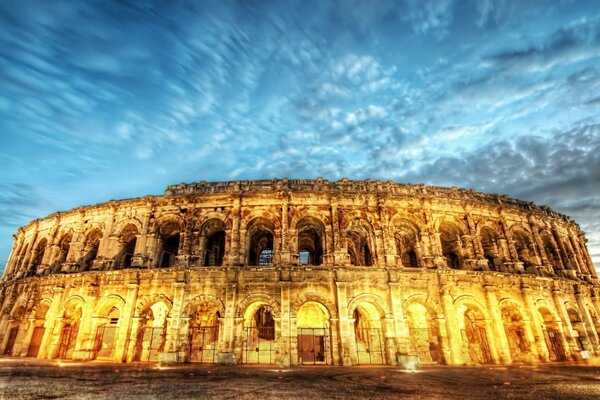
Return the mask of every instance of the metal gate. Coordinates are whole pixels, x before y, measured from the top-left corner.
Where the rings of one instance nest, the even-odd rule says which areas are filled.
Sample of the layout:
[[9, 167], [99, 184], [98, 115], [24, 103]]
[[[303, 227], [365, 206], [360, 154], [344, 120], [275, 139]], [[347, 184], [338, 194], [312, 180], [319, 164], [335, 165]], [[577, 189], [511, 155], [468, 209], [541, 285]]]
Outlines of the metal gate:
[[10, 329], [10, 330], [7, 342], [4, 353], [6, 355], [12, 355], [12, 353], [17, 334], [18, 334], [19, 328], [20, 327], [14, 327]]
[[58, 351], [57, 358], [62, 359], [68, 358], [70, 355], [69, 353], [73, 350], [75, 345], [75, 341], [78, 331], [78, 325], [66, 325], [62, 327], [60, 339]]
[[566, 360], [566, 357], [562, 343], [561, 336], [558, 330], [552, 328], [548, 328], [546, 337], [548, 345], [550, 352], [550, 359], [553, 361], [561, 361]]
[[164, 327], [145, 327], [138, 332], [136, 343], [136, 347], [133, 361], [159, 361], [159, 354], [163, 351], [166, 338], [165, 335], [165, 331]]
[[45, 329], [42, 325], [42, 327], [34, 327], [34, 329], [31, 340], [29, 346], [27, 354], [28, 357], [37, 357], [45, 331]]
[[329, 330], [325, 328], [298, 328], [298, 350], [299, 364], [330, 364], [330, 359], [329, 355], [330, 351], [329, 346]]
[[355, 329], [355, 335], [358, 363], [361, 364], [385, 364], [385, 353], [380, 329], [374, 328], [363, 328], [361, 329]]
[[116, 344], [118, 329], [117, 325], [110, 325], [104, 324], [97, 327], [94, 346], [94, 352], [95, 358], [111, 358], [114, 352]]
[[268, 326], [264, 327], [245, 327], [244, 347], [243, 351], [244, 357], [244, 363], [251, 364], [271, 364], [275, 363], [275, 328], [272, 326]]
[[490, 364], [494, 363], [492, 358], [486, 331], [484, 327], [479, 327], [479, 335], [481, 339], [480, 343], [482, 352], [483, 353], [484, 361], [486, 364]]
[[207, 327], [194, 327], [190, 328], [189, 337], [189, 354], [191, 362], [210, 363], [215, 363], [217, 360], [217, 351], [219, 328], [218, 326], [211, 326]]

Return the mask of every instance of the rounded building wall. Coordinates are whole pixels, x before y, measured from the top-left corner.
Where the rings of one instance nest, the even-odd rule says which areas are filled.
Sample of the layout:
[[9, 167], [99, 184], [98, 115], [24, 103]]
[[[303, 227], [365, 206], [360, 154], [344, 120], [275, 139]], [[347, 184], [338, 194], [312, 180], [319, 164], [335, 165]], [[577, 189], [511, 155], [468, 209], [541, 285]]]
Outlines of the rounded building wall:
[[600, 287], [580, 228], [567, 217], [531, 203], [454, 188], [449, 189], [375, 181], [319, 180], [280, 180], [185, 184], [168, 187], [164, 195], [110, 202], [49, 215], [18, 230], [1, 285], [0, 351], [14, 356], [125, 361], [173, 361], [296, 364], [394, 364], [417, 356], [420, 363], [455, 364], [479, 364], [584, 359], [600, 355]]

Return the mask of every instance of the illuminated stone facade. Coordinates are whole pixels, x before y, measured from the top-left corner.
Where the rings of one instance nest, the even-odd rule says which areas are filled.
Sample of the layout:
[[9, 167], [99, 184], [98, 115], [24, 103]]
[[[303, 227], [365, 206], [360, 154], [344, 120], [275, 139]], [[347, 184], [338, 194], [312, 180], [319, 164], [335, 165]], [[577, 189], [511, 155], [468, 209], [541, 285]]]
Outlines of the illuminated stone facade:
[[282, 180], [184, 184], [168, 187], [165, 194], [82, 207], [36, 220], [18, 230], [0, 289], [0, 351], [13, 356], [88, 360], [300, 364], [394, 364], [417, 356], [421, 364], [478, 364], [580, 360], [600, 356], [600, 286], [585, 244], [584, 234], [572, 220], [551, 210], [528, 202], [473, 191], [373, 181]]

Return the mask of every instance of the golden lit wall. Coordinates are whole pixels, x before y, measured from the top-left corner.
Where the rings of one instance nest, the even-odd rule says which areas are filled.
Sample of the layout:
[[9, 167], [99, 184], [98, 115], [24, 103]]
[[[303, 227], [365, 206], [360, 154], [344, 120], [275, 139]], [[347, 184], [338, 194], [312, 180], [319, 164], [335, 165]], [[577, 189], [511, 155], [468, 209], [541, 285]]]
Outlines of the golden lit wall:
[[579, 226], [567, 217], [533, 203], [467, 190], [375, 181], [280, 180], [182, 184], [167, 188], [165, 194], [82, 207], [34, 221], [18, 230], [0, 289], [0, 351], [13, 356], [91, 360], [298, 364], [395, 364], [409, 357], [425, 364], [473, 364], [581, 360], [600, 356], [600, 287]]

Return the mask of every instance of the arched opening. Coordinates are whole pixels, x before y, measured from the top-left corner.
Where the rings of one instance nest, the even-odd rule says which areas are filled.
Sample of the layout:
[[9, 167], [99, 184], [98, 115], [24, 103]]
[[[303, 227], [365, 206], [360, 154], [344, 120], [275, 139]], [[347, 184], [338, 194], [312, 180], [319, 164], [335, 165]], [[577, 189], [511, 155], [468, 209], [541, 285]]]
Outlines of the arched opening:
[[67, 262], [67, 258], [69, 253], [71, 244], [73, 237], [72, 233], [68, 233], [63, 235], [58, 244], [58, 253], [56, 256], [53, 267], [54, 272], [60, 271], [63, 263]]
[[275, 349], [276, 339], [275, 320], [270, 305], [260, 302], [250, 305], [246, 311], [244, 321], [245, 338], [244, 347], [244, 363], [271, 364], [275, 363], [276, 359]]
[[226, 227], [223, 221], [216, 219], [211, 219], [203, 224], [201, 231], [204, 246], [203, 265], [208, 266], [221, 266], [223, 263], [225, 251], [226, 235]]
[[486, 226], [481, 229], [480, 237], [481, 243], [483, 250], [483, 255], [487, 262], [487, 266], [490, 271], [500, 271], [501, 264], [499, 247], [498, 240], [500, 239], [500, 235], [496, 231], [491, 228]]
[[119, 247], [120, 249], [117, 255], [116, 260], [117, 268], [129, 268], [132, 266], [133, 258], [135, 254], [135, 250], [138, 232], [137, 228], [134, 225], [130, 224], [122, 229], [119, 239]]
[[597, 314], [592, 305], [588, 304], [587, 309], [589, 313], [593, 327], [598, 335], [599, 337], [600, 335], [600, 319]]
[[320, 303], [310, 301], [303, 304], [299, 309], [297, 313], [297, 336], [299, 364], [331, 364], [329, 324], [329, 314], [326, 308]]
[[[25, 304], [20, 304], [14, 308], [10, 315], [10, 320], [9, 324], [8, 337], [7, 341], [5, 345], [3, 355], [15, 355], [15, 344], [16, 344], [22, 341], [18, 338], [22, 335], [21, 325], [25, 316]], [[17, 350], [16, 353], [20, 353]]]
[[30, 243], [26, 244], [28, 245], [23, 246], [23, 248], [17, 261], [20, 274], [21, 273], [25, 272], [27, 272], [23, 270], [26, 268], [26, 263], [27, 255], [29, 251], [30, 247]]
[[419, 364], [437, 364], [441, 365], [445, 364], [442, 348], [439, 324], [433, 313], [425, 306], [419, 303], [413, 302], [408, 307], [406, 311], [406, 315], [411, 343], [411, 352], [419, 357]]
[[526, 271], [527, 271], [536, 264], [535, 257], [535, 252], [532, 241], [528, 233], [518, 230], [513, 233], [513, 237], [515, 248], [517, 253], [518, 261], [522, 263]]
[[35, 248], [30, 265], [30, 270], [29, 268], [28, 276], [34, 275], [38, 269], [42, 264], [46, 250], [47, 245], [47, 241], [45, 238], [40, 240]]
[[372, 252], [369, 244], [370, 230], [363, 225], [359, 220], [355, 220], [352, 227], [349, 228], [347, 232], [347, 248], [350, 260], [350, 264], [354, 266], [373, 266], [373, 261]]
[[99, 229], [95, 229], [87, 234], [82, 254], [84, 254], [80, 261], [80, 266], [83, 271], [88, 271], [92, 269], [94, 261], [96, 258], [98, 253], [101, 237], [102, 239], [102, 233]]
[[179, 251], [180, 237], [181, 228], [178, 222], [174, 221], [169, 221], [162, 224], [159, 229], [160, 246], [159, 255], [159, 267], [164, 268], [172, 267], [175, 263], [176, 257]]
[[459, 228], [454, 224], [447, 222], [442, 222], [440, 225], [440, 237], [442, 253], [446, 260], [447, 267], [451, 269], [461, 269], [461, 238], [462, 234]]
[[253, 266], [268, 266], [273, 264], [274, 252], [274, 233], [275, 229], [273, 224], [269, 221], [263, 218], [258, 218], [249, 223], [248, 234], [249, 242], [248, 261], [248, 265]]
[[384, 337], [381, 324], [381, 317], [378, 311], [374, 305], [370, 303], [364, 302], [357, 306], [353, 312], [354, 326], [354, 332], [357, 354], [357, 364], [385, 364], [386, 362]]
[[560, 332], [559, 326], [560, 322], [556, 320], [550, 311], [545, 307], [540, 307], [538, 311], [543, 322], [542, 326], [549, 354], [550, 361], [563, 361], [567, 359], [563, 345], [563, 338]]
[[568, 307], [567, 312], [573, 331], [574, 335], [574, 339], [580, 352], [583, 351], [591, 350], [591, 346], [589, 342], [585, 328], [579, 313], [574, 307]]
[[164, 302], [158, 301], [140, 313], [133, 361], [158, 361], [160, 353], [163, 353], [166, 340], [167, 320], [169, 309]]
[[211, 302], [201, 302], [192, 311], [189, 316], [188, 345], [189, 362], [214, 363], [217, 361], [218, 349], [219, 327], [219, 320], [221, 316], [219, 311], [217, 305]]
[[323, 257], [323, 239], [324, 227], [322, 223], [314, 218], [310, 217], [305, 217], [300, 220], [296, 226], [298, 234], [299, 265], [321, 265]]
[[419, 231], [415, 225], [408, 221], [402, 221], [400, 225], [397, 226], [394, 234], [395, 248], [396, 246], [397, 262], [398, 266], [410, 268], [417, 268], [419, 265], [417, 254], [417, 246]]
[[531, 352], [531, 345], [527, 339], [526, 330], [526, 325], [518, 308], [515, 304], [507, 304], [501, 308], [503, 324], [511, 355], [513, 362], [526, 362], [531, 361], [530, 350]]
[[60, 333], [59, 344], [56, 358], [61, 359], [72, 359], [77, 337], [79, 332], [80, 322], [82, 314], [82, 306], [77, 302], [73, 302], [65, 308], [63, 315], [62, 324]]
[[561, 262], [559, 253], [550, 234], [544, 231], [541, 236], [542, 241], [547, 258], [552, 267], [554, 274], [558, 276], [563, 276], [563, 267]]
[[459, 317], [459, 325], [461, 332], [466, 359], [475, 364], [492, 364], [493, 360], [489, 343], [487, 328], [487, 323], [483, 313], [477, 306], [464, 304], [459, 307], [458, 313]]
[[49, 308], [50, 304], [47, 302], [41, 302], [38, 306], [34, 315], [33, 327], [33, 331], [30, 343], [28, 349], [27, 353], [27, 357], [37, 357], [40, 349], [45, 332], [45, 328], [46, 318]]
[[99, 316], [100, 321], [101, 321], [96, 330], [94, 345], [94, 357], [98, 359], [112, 359], [116, 348], [116, 343], [118, 335], [120, 315], [120, 311], [116, 306], [112, 306], [105, 315]]

